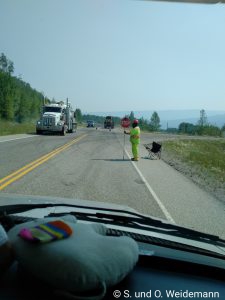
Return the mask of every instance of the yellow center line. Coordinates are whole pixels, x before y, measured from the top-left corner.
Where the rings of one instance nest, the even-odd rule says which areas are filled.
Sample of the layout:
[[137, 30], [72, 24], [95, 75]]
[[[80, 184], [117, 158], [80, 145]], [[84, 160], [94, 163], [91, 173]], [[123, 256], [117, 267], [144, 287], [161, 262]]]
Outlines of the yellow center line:
[[42, 160], [46, 157], [47, 157], [53, 153], [56, 152], [65, 147], [65, 145], [68, 145], [66, 144], [62, 146], [61, 146], [58, 148], [49, 153], [48, 153], [45, 155], [30, 163], [21, 168], [7, 176], [1, 179], [0, 182], [1, 183], [14, 176], [19, 173], [23, 170], [28, 168], [29, 167]]
[[19, 179], [39, 166], [50, 159], [51, 158], [65, 150], [82, 139], [88, 135], [86, 134], [85, 134], [77, 138], [58, 148], [45, 155], [34, 161], [28, 164], [14, 172], [5, 177], [0, 180], [0, 190], [2, 190], [9, 185], [15, 181]]

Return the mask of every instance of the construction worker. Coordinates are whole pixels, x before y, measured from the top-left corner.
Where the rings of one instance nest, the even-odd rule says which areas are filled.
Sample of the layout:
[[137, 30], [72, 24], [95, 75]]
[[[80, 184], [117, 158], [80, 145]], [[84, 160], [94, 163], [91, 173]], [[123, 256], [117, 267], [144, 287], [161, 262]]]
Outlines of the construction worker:
[[129, 134], [130, 136], [130, 141], [132, 146], [132, 150], [133, 158], [130, 160], [134, 161], [138, 161], [139, 158], [138, 153], [139, 155], [139, 151], [138, 147], [140, 143], [140, 129], [138, 125], [138, 120], [136, 119], [135, 118], [132, 124], [132, 129], [128, 132], [124, 131], [125, 134]]

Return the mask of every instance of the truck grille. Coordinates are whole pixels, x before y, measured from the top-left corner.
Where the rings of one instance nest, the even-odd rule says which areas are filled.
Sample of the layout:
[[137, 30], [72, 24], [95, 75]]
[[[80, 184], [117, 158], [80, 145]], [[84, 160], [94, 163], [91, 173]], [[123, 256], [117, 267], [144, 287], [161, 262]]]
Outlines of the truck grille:
[[43, 118], [43, 125], [46, 126], [50, 126], [55, 125], [55, 119], [51, 117], [47, 117]]

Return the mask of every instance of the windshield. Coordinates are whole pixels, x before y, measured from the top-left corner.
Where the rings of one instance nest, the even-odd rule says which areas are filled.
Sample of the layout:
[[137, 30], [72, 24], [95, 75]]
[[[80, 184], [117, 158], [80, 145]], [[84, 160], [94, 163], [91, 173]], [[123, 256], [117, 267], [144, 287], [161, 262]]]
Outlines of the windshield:
[[[55, 0], [26, 1], [0, 0], [0, 34], [1, 38], [0, 61], [0, 205], [6, 205], [3, 195], [13, 195], [6, 204], [22, 203], [21, 195], [40, 197], [53, 197], [68, 198], [73, 205], [73, 199], [96, 201], [110, 205], [123, 205], [142, 213], [186, 227], [225, 238], [225, 92], [225, 4], [208, 5], [204, 4], [117, 0]], [[70, 101], [73, 110], [67, 109], [59, 122], [45, 124], [40, 121], [43, 104], [53, 104], [62, 101]], [[61, 108], [45, 106], [44, 112], [61, 112]], [[88, 129], [87, 123], [96, 124]]]
[[44, 114], [46, 112], [56, 112], [61, 113], [62, 109], [63, 108], [57, 107], [49, 107], [45, 106], [43, 109]]

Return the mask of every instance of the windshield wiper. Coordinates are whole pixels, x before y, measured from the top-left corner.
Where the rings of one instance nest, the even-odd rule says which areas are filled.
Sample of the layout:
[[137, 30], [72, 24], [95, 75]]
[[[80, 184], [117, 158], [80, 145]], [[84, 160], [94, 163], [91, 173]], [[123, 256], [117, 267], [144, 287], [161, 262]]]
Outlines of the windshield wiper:
[[[126, 212], [136, 217], [133, 217], [120, 215], [100, 213], [91, 213], [75, 212], [71, 212], [67, 214], [73, 214], [78, 220], [99, 222], [100, 224], [104, 219], [104, 223], [128, 227], [145, 230], [149, 231], [149, 229], [156, 232], [173, 235], [193, 240], [215, 244], [216, 243], [221, 246], [225, 246], [225, 241], [218, 236], [202, 232], [195, 230], [164, 222], [153, 218], [135, 213]], [[65, 215], [65, 213], [51, 213], [47, 216], [60, 216]]]
[[[94, 213], [82, 212], [72, 212], [74, 211], [63, 213], [51, 213], [47, 216], [61, 216], [67, 214], [71, 214], [75, 216], [80, 220], [92, 221], [97, 222], [103, 222], [107, 224], [122, 225], [129, 227], [134, 228], [145, 230], [149, 230], [151, 228], [152, 231], [169, 234], [189, 239], [193, 239], [197, 241], [205, 242], [225, 246], [225, 241], [218, 236], [206, 233], [172, 224], [144, 215], [138, 213], [125, 210], [121, 210], [108, 208], [102, 208], [91, 206], [86, 206], [69, 204], [61, 203], [42, 203], [40, 204], [24, 204], [8, 205], [0, 206], [0, 217], [9, 215], [28, 211], [33, 209], [37, 209], [53, 207], [71, 207], [81, 209], [102, 211]], [[101, 213], [106, 212], [108, 213]], [[120, 215], [125, 214], [127, 215]]]

